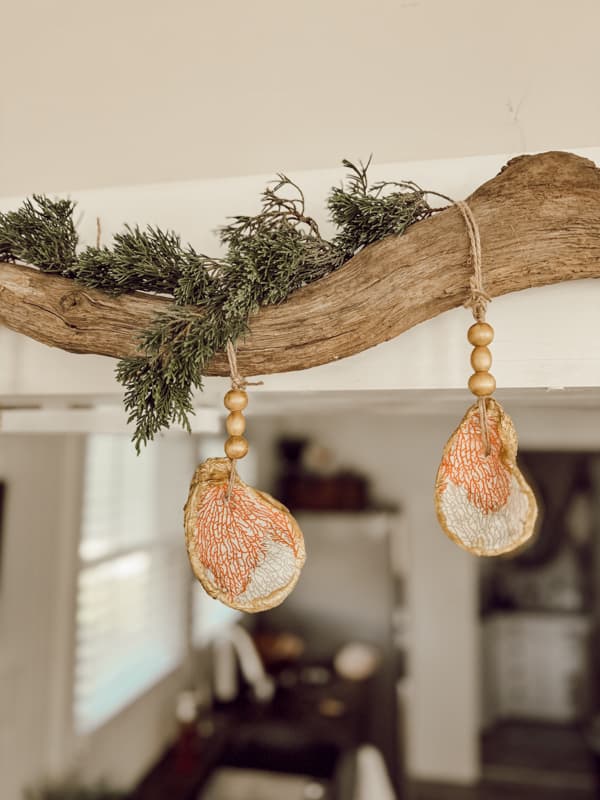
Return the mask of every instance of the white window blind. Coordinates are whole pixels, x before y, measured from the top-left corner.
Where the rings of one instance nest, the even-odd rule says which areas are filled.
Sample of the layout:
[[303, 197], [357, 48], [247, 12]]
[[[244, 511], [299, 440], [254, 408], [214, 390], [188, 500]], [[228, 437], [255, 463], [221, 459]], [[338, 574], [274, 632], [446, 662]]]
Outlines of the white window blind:
[[137, 456], [128, 437], [115, 435], [92, 435], [87, 438], [77, 592], [74, 704], [74, 725], [77, 733], [90, 732], [120, 710], [180, 663], [185, 649], [186, 616], [185, 603], [186, 573], [182, 550], [182, 526], [180, 497], [173, 503], [168, 495], [173, 481], [161, 463], [161, 442], [154, 443]]

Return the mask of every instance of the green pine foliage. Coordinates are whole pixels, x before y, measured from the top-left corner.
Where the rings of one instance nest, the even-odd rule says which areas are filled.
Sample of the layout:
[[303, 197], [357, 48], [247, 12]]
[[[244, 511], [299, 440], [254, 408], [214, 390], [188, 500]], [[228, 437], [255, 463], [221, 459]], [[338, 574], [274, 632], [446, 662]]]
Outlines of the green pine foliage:
[[26, 200], [17, 211], [0, 214], [0, 259], [7, 261], [17, 261], [38, 267], [42, 271], [60, 274], [72, 278], [72, 271], [77, 259], [76, 250], [78, 239], [73, 219], [74, 203], [69, 200], [53, 200], [37, 194], [30, 199]]
[[349, 171], [346, 186], [332, 188], [328, 201], [328, 206], [332, 220], [340, 231], [333, 240], [333, 244], [342, 255], [344, 261], [350, 258], [363, 247], [387, 236], [402, 234], [408, 226], [430, 215], [431, 209], [426, 199], [426, 193], [412, 182], [379, 182], [369, 186], [367, 173], [370, 162], [357, 166], [344, 159], [343, 164]]
[[193, 389], [202, 389], [202, 376], [212, 357], [247, 332], [249, 316], [263, 306], [283, 302], [293, 291], [334, 271], [361, 249], [384, 236], [402, 234], [409, 225], [432, 214], [425, 192], [413, 183], [382, 182], [370, 185], [367, 178], [368, 165], [343, 162], [349, 172], [346, 183], [331, 190], [327, 205], [337, 232], [331, 241], [324, 239], [315, 220], [307, 214], [303, 191], [282, 173], [262, 194], [261, 210], [255, 216], [236, 216], [218, 232], [226, 254], [219, 260], [196, 252], [190, 245], [183, 245], [178, 234], [156, 228], [125, 227], [108, 246], [88, 247], [78, 252], [72, 202], [35, 196], [16, 211], [0, 215], [0, 259], [29, 264], [112, 294], [141, 291], [173, 296], [172, 308], [158, 316], [140, 340], [140, 355], [118, 362], [117, 377], [125, 388], [125, 407], [135, 427], [133, 439], [138, 450], [163, 429], [176, 422], [189, 430], [189, 417], [193, 412]]
[[204, 269], [204, 259], [189, 246], [183, 247], [179, 235], [169, 231], [165, 232], [149, 226], [143, 231], [138, 227], [126, 226], [123, 232], [115, 235], [111, 247], [88, 247], [79, 255], [73, 276], [88, 286], [117, 294], [136, 290], [174, 294], [183, 273], [194, 272], [204, 288], [209, 280]]

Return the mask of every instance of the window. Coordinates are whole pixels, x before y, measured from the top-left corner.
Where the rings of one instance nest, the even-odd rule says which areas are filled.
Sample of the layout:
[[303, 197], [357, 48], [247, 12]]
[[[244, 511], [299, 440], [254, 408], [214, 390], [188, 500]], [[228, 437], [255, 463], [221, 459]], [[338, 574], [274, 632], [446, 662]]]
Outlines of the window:
[[182, 508], [187, 488], [189, 461], [183, 457], [183, 470], [177, 470], [177, 455], [168, 439], [155, 442], [137, 456], [127, 436], [93, 434], [87, 438], [83, 486], [82, 516], [77, 587], [74, 716], [76, 733], [89, 733], [180, 664], [185, 650], [187, 569], [182, 541]]

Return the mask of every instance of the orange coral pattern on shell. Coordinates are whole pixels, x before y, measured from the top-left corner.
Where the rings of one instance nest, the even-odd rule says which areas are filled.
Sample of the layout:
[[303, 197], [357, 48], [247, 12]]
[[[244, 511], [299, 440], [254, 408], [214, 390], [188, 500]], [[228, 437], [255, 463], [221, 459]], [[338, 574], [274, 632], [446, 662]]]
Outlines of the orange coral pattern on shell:
[[297, 548], [289, 515], [268, 503], [242, 485], [234, 486], [228, 502], [227, 497], [228, 481], [211, 486], [201, 497], [196, 508], [196, 539], [198, 555], [201, 561], [213, 574], [216, 584], [233, 599], [242, 594], [248, 586], [254, 571], [266, 555], [267, 539], [286, 545], [297, 555]]
[[490, 450], [489, 456], [485, 456], [483, 451], [481, 427], [478, 413], [475, 412], [465, 420], [456, 433], [453, 445], [443, 457], [440, 468], [440, 472], [444, 482], [440, 489], [443, 493], [447, 481], [463, 487], [467, 491], [468, 501], [485, 513], [493, 513], [504, 507], [509, 499], [511, 487], [511, 473], [501, 460], [502, 442], [498, 427], [498, 418], [488, 415], [488, 426]]

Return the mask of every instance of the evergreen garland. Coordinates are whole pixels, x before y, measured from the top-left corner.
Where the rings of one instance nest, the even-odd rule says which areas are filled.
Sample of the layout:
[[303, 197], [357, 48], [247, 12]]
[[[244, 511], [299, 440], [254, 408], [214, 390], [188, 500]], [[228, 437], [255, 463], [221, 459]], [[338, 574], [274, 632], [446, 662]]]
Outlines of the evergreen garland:
[[202, 388], [202, 375], [211, 358], [248, 331], [248, 317], [262, 306], [283, 302], [293, 291], [337, 269], [363, 247], [386, 236], [402, 234], [409, 225], [434, 213], [423, 190], [413, 183], [381, 182], [369, 185], [367, 172], [369, 166], [343, 161], [349, 172], [346, 184], [331, 189], [326, 206], [338, 231], [331, 241], [324, 239], [315, 220], [307, 215], [303, 190], [283, 174], [262, 192], [262, 208], [256, 216], [236, 216], [218, 232], [227, 253], [220, 259], [198, 253], [189, 245], [183, 245], [178, 234], [156, 228], [127, 227], [113, 238], [111, 246], [87, 247], [78, 253], [73, 202], [35, 195], [16, 211], [0, 214], [0, 259], [32, 265], [115, 295], [138, 290], [171, 295], [174, 302], [171, 308], [157, 316], [152, 326], [141, 335], [140, 355], [119, 361], [116, 376], [125, 388], [125, 406], [135, 427], [133, 439], [137, 450], [174, 421], [189, 430], [193, 390]]

